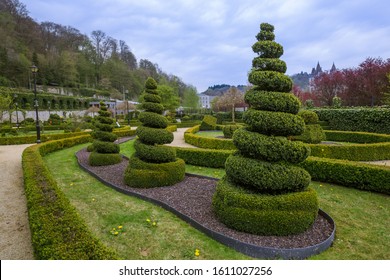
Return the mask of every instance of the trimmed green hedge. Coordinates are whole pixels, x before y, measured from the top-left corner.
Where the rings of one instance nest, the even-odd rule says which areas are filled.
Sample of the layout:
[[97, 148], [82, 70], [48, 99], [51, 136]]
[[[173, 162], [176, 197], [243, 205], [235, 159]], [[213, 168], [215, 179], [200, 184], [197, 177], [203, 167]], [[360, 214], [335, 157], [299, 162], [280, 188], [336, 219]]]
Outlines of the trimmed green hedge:
[[276, 196], [253, 193], [238, 186], [228, 181], [226, 177], [219, 181], [212, 201], [214, 211], [219, 220], [237, 230], [260, 235], [277, 235], [281, 236], [295, 234], [303, 232], [313, 224], [317, 216], [318, 210], [318, 199], [315, 191], [310, 188], [302, 192], [295, 192]]
[[300, 191], [304, 190], [309, 186], [311, 178], [308, 172], [301, 168], [295, 165], [284, 163], [274, 163], [248, 158], [235, 153], [227, 158], [225, 165], [226, 174], [228, 174], [230, 179], [236, 183], [242, 186], [260, 193], [277, 194]]
[[94, 150], [96, 152], [104, 154], [110, 154], [119, 153], [120, 151], [120, 147], [119, 145], [114, 143], [101, 141], [100, 140], [96, 140], [93, 142]]
[[207, 130], [215, 130], [216, 128], [217, 120], [218, 119], [214, 117], [209, 115], [205, 115], [202, 121], [199, 129], [202, 131]]
[[299, 99], [290, 93], [277, 92], [263, 91], [259, 90], [255, 87], [246, 92], [245, 96], [244, 96], [246, 103], [250, 104], [253, 109], [269, 111], [277, 111], [294, 114], [297, 114], [301, 106]]
[[301, 141], [305, 143], [317, 144], [320, 143], [326, 139], [326, 135], [324, 131], [320, 125], [318, 124], [306, 124], [304, 130], [304, 132], [300, 135], [291, 137], [292, 140]]
[[252, 71], [249, 73], [248, 80], [249, 82], [255, 85], [262, 85], [262, 89], [267, 89], [268, 91], [281, 92], [290, 92], [290, 91], [292, 87], [292, 80], [287, 76], [282, 73], [273, 71]]
[[149, 145], [143, 144], [138, 138], [134, 143], [134, 147], [136, 151], [136, 155], [142, 160], [148, 162], [157, 163], [168, 162], [172, 162], [176, 160], [176, 151], [173, 147], [160, 145]]
[[390, 142], [390, 135], [384, 134], [374, 133], [362, 132], [340, 131], [329, 130], [325, 130], [326, 138], [327, 140], [332, 141], [344, 142], [359, 143], [365, 144], [367, 143], [371, 143]]
[[164, 106], [162, 104], [149, 102], [144, 102], [142, 103], [142, 107], [145, 111], [150, 112], [152, 112], [158, 114], [162, 114], [164, 111]]
[[311, 175], [313, 180], [338, 184], [342, 185], [342, 186], [383, 193], [390, 194], [390, 167], [379, 166], [349, 161], [323, 158], [310, 157], [305, 161], [299, 164], [300, 166], [307, 170]]
[[237, 125], [233, 124], [235, 125], [224, 125], [222, 129], [224, 136], [224, 138], [231, 139], [233, 137], [233, 133], [238, 129], [242, 127], [242, 125]]
[[264, 134], [266, 135], [283, 136], [299, 135], [303, 133], [305, 124], [302, 118], [297, 115], [281, 112], [262, 111], [258, 110], [250, 109], [244, 112], [243, 118], [249, 129], [252, 131]]
[[191, 148], [176, 147], [176, 153], [177, 157], [182, 159], [188, 164], [208, 167], [217, 168], [224, 168], [226, 160], [232, 153], [234, 151], [230, 150], [203, 149], [201, 148], [197, 149]]
[[321, 121], [325, 121], [328, 123], [329, 129], [333, 130], [352, 131], [368, 132], [379, 133], [385, 133], [390, 134], [390, 109], [386, 108], [354, 108], [350, 109], [310, 109], [317, 113]]
[[[4, 137], [0, 137], [0, 145], [12, 145], [25, 144], [36, 143], [37, 139], [36, 135], [28, 135], [26, 136]], [[74, 137], [81, 136], [89, 136], [89, 132], [76, 132], [75, 133], [71, 133], [49, 134], [42, 134], [41, 137], [41, 142], [47, 142], [45, 141], [55, 140]]]
[[[92, 166], [103, 166], [116, 164], [121, 162], [122, 160], [122, 156], [118, 153], [104, 153], [96, 152], [96, 147], [95, 150], [92, 152], [91, 153], [89, 157], [89, 164]], [[93, 145], [95, 146], [96, 142], [96, 140]]]
[[58, 260], [109, 259], [117, 259], [116, 254], [101, 243], [88, 229], [88, 227], [62, 192], [43, 161], [42, 156], [48, 153], [65, 148], [90, 141], [91, 137], [88, 135], [54, 141], [32, 146], [23, 151], [22, 160], [24, 181], [26, 193], [29, 219], [35, 258], [45, 260], [54, 259]]
[[236, 131], [233, 137], [233, 142], [237, 148], [242, 154], [252, 158], [259, 159], [272, 162], [285, 161], [292, 163], [299, 163], [306, 159], [310, 153], [310, 148], [305, 144], [301, 142], [294, 142], [289, 140], [285, 137], [279, 136], [268, 136], [258, 133], [249, 131], [245, 128], [241, 128]]
[[150, 188], [157, 187], [170, 186], [175, 184], [183, 180], [185, 175], [185, 163], [182, 159], [178, 159], [174, 162], [162, 163], [151, 163], [145, 162], [140, 159], [136, 156], [132, 156], [129, 161], [128, 166], [125, 171], [124, 178], [126, 184], [131, 187], [140, 188]]
[[200, 125], [193, 127], [185, 131], [184, 136], [185, 142], [200, 148], [212, 149], [231, 150], [235, 150], [236, 148], [233, 143], [231, 139], [206, 138], [195, 134], [195, 133], [199, 131]]
[[141, 141], [146, 144], [152, 144], [150, 145], [157, 144], [167, 144], [172, 142], [174, 138], [173, 133], [169, 131], [164, 129], [152, 128], [144, 126], [141, 126], [137, 128], [136, 132]]
[[344, 145], [336, 145], [314, 144], [309, 144], [311, 151], [311, 155], [315, 157], [327, 158], [340, 159], [354, 161], [365, 161], [390, 160], [390, 143], [389, 142], [385, 143], [366, 144]]
[[139, 119], [143, 124], [144, 126], [156, 128], [165, 128], [168, 126], [168, 122], [167, 118], [159, 114], [158, 114], [151, 112], [141, 112], [139, 115]]

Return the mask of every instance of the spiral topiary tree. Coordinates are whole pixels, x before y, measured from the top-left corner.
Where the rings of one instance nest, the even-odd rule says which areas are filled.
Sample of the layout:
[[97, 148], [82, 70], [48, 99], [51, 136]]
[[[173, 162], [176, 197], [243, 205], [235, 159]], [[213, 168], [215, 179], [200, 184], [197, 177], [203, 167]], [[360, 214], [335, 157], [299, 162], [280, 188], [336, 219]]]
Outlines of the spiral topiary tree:
[[118, 137], [112, 133], [113, 127], [114, 119], [110, 117], [111, 113], [107, 110], [107, 106], [102, 102], [100, 102], [100, 109], [94, 123], [94, 130], [91, 135], [95, 139], [93, 143], [91, 148], [92, 152], [89, 157], [89, 161], [90, 165], [94, 166], [98, 166], [115, 164], [121, 162], [122, 158], [120, 154], [119, 155], [120, 147], [118, 144], [113, 143]]
[[303, 232], [311, 226], [316, 218], [318, 211], [318, 199], [315, 191], [309, 187], [311, 179], [309, 173], [295, 164], [306, 160], [310, 152], [309, 148], [301, 142], [291, 141], [286, 137], [293, 135], [300, 135], [304, 129], [304, 120], [297, 114], [301, 105], [299, 100], [291, 94], [292, 82], [290, 78], [284, 74], [287, 68], [285, 62], [279, 59], [283, 52], [283, 47], [274, 41], [274, 26], [263, 22], [260, 26], [260, 33], [255, 37], [259, 40], [252, 46], [253, 51], [259, 55], [253, 59], [253, 67], [247, 80], [255, 86], [245, 94], [245, 101], [251, 106], [244, 114], [243, 118], [246, 126], [235, 131], [233, 135], [233, 141], [238, 151], [227, 159], [225, 166], [226, 176], [218, 182], [216, 191], [213, 198], [213, 208], [218, 219], [228, 226], [237, 230], [260, 235], [289, 235]]
[[173, 142], [173, 133], [167, 130], [168, 120], [162, 115], [164, 108], [161, 102], [161, 98], [158, 94], [156, 81], [152, 78], [148, 78], [145, 83], [144, 102], [141, 104], [144, 111], [139, 114], [139, 119], [142, 125], [137, 128], [137, 138], [134, 145], [136, 151], [129, 161], [129, 164], [125, 172], [124, 179], [127, 185], [134, 187], [145, 188], [167, 186], [180, 182], [184, 179], [185, 171], [185, 164], [183, 160], [176, 158], [176, 150], [171, 147], [162, 145]]

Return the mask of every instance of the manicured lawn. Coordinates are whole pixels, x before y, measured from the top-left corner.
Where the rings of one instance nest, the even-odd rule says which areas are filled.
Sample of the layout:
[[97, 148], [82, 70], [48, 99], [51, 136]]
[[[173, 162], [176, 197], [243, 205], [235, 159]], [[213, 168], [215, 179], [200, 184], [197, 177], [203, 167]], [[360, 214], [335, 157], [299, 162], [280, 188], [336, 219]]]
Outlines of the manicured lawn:
[[[74, 153], [84, 146], [79, 146], [50, 154], [44, 158], [46, 162], [61, 188], [94, 233], [106, 244], [116, 250], [121, 258], [126, 259], [243, 259], [247, 257], [216, 242], [193, 228], [172, 214], [150, 203], [119, 193], [104, 185], [78, 168]], [[313, 182], [313, 186], [318, 192], [321, 208], [333, 217], [336, 223], [336, 237], [333, 246], [319, 255], [311, 257], [314, 259], [390, 259], [390, 196], [377, 194], [329, 184]], [[186, 166], [186, 171], [221, 178], [225, 170], [191, 166]], [[132, 141], [120, 145], [122, 151], [131, 156]], [[201, 253], [199, 257], [194, 256], [195, 249], [199, 249]], [[118, 230], [117, 226], [123, 226], [123, 231]], [[153, 226], [153, 221], [157, 221], [157, 226]], [[117, 230], [119, 235], [114, 235]]]
[[224, 138], [223, 137], [224, 135], [222, 131], [218, 130], [215, 130], [211, 131], [200, 131], [195, 134], [203, 137], [211, 138], [220, 137]]

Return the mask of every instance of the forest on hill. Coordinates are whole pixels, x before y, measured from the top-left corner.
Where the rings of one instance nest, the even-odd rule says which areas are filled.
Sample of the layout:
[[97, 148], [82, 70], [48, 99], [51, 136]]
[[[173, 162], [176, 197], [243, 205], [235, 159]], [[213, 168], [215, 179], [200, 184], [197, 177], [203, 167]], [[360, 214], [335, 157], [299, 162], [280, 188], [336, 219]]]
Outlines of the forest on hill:
[[68, 88], [82, 96], [90, 97], [99, 91], [99, 95], [115, 98], [121, 98], [125, 93], [127, 99], [136, 100], [143, 90], [146, 77], [153, 77], [161, 85], [166, 86], [183, 105], [193, 100], [197, 92], [194, 86], [186, 84], [180, 77], [165, 73], [157, 64], [145, 59], [138, 60], [125, 41], [115, 39], [101, 30], [94, 31], [88, 36], [71, 26], [65, 26], [52, 22], [36, 22], [29, 16], [29, 12], [24, 4], [17, 0], [0, 0], [0, 86], [9, 87], [31, 88], [31, 66], [35, 65], [40, 69], [37, 78], [37, 84], [44, 86], [57, 86]]

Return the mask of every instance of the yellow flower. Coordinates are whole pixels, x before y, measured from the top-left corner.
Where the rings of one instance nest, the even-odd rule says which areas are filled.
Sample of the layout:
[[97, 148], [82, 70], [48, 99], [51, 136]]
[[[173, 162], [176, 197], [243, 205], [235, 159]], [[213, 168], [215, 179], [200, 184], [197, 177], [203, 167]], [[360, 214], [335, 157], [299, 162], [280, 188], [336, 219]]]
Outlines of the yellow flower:
[[156, 226], [156, 222], [153, 222], [152, 225], [155, 226]]
[[148, 222], [149, 224], [151, 221], [149, 218], [145, 220]]
[[120, 225], [119, 227], [118, 225], [118, 229], [122, 229], [124, 227]]
[[120, 233], [116, 231], [114, 234], [117, 235]]
[[73, 186], [73, 183], [70, 183], [70, 186]]
[[200, 253], [199, 249], [195, 249], [195, 256], [199, 257], [198, 256], [200, 255]]

